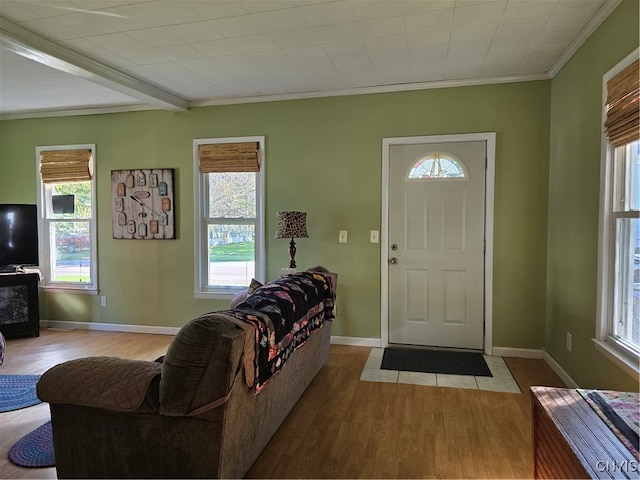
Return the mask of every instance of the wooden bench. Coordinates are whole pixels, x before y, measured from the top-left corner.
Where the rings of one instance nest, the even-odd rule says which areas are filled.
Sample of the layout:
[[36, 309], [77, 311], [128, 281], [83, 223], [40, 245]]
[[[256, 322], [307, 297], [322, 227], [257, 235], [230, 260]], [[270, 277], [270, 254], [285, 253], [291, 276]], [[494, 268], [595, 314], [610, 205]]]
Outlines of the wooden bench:
[[533, 424], [533, 478], [640, 478], [640, 465], [633, 455], [585, 400], [581, 394], [574, 389], [566, 389], [546, 387], [531, 387]]

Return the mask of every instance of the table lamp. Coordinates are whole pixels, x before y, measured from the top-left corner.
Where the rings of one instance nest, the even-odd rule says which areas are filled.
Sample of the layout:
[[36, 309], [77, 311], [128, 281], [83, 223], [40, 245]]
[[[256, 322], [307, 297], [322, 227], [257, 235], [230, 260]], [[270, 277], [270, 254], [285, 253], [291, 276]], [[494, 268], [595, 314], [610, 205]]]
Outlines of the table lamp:
[[290, 261], [289, 268], [295, 269], [296, 267], [295, 259], [296, 249], [294, 238], [308, 238], [308, 235], [306, 225], [306, 212], [292, 211], [284, 211], [276, 213], [277, 221], [275, 238], [292, 238], [289, 247]]

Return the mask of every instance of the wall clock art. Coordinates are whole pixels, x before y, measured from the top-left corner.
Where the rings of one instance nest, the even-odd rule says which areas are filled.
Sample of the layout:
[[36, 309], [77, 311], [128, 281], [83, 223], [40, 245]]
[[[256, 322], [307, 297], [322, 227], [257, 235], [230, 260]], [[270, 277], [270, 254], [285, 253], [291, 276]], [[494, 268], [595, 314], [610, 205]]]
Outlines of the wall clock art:
[[111, 170], [112, 204], [112, 230], [114, 239], [175, 239], [174, 169], [141, 169], [137, 170]]

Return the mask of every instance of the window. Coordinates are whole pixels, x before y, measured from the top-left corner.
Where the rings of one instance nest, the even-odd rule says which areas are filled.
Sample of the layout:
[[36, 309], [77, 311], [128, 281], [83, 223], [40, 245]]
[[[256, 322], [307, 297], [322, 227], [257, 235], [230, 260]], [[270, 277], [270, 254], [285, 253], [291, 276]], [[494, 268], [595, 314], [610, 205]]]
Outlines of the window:
[[408, 176], [408, 180], [436, 179], [459, 178], [464, 178], [466, 177], [463, 165], [451, 155], [447, 154], [434, 153], [426, 156], [418, 160], [411, 169]]
[[615, 255], [613, 284], [614, 304], [612, 332], [615, 338], [636, 350], [640, 350], [640, 170], [640, 143], [636, 142], [614, 149], [614, 195], [613, 208], [611, 213]]
[[243, 138], [200, 139], [194, 140], [194, 171], [196, 187], [196, 269], [195, 292], [197, 297], [227, 298], [248, 286], [253, 278], [262, 281], [264, 276], [263, 206], [264, 200], [264, 137], [241, 137]]
[[638, 82], [639, 65], [636, 53], [634, 58], [628, 59], [605, 76], [605, 152], [602, 165], [600, 246], [599, 253], [599, 278], [600, 292], [596, 337], [595, 341], [600, 350], [634, 376], [638, 374], [640, 355], [640, 137], [638, 115], [638, 101], [640, 97]]
[[95, 160], [95, 145], [74, 145], [70, 146], [36, 147], [39, 176], [38, 201], [40, 216], [40, 255], [45, 289], [74, 290], [95, 293], [97, 289], [97, 282], [95, 210], [95, 178], [93, 174], [93, 164]]

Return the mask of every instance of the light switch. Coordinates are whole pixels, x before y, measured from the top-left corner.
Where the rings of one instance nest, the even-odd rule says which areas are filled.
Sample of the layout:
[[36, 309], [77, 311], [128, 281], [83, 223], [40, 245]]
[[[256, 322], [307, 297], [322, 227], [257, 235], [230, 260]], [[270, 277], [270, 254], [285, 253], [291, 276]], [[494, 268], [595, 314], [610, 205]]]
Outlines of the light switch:
[[375, 230], [371, 230], [370, 233], [370, 243], [379, 243], [379, 231]]
[[347, 231], [345, 230], [340, 230], [339, 233], [339, 243], [347, 243]]

